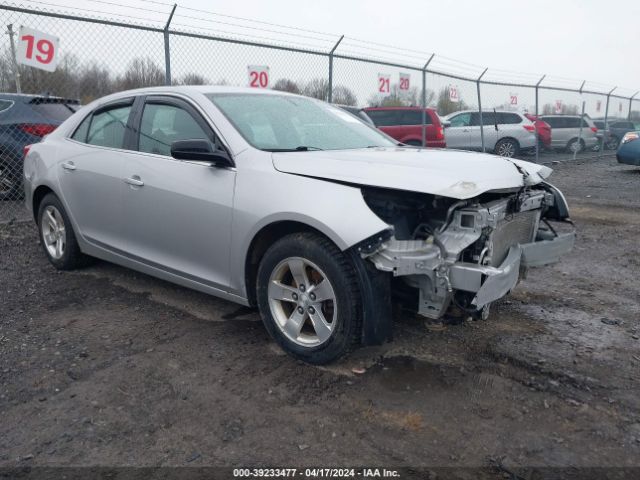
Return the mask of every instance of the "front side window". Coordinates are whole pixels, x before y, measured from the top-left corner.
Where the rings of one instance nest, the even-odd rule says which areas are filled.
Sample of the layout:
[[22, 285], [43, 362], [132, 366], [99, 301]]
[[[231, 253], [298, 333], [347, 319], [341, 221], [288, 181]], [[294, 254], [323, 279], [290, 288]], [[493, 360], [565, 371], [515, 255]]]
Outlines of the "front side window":
[[463, 113], [453, 117], [450, 119], [451, 127], [463, 127], [470, 126], [471, 124], [471, 113]]
[[207, 134], [189, 112], [175, 105], [150, 103], [145, 105], [142, 117], [140, 129], [139, 151], [149, 153], [170, 156], [172, 142], [180, 140], [209, 139]]
[[399, 116], [397, 111], [391, 110], [371, 110], [366, 112], [373, 121], [376, 126], [395, 126], [399, 125]]
[[294, 96], [273, 94], [220, 93], [206, 95], [234, 126], [247, 142], [256, 148], [267, 151], [326, 150], [354, 149], [378, 146], [394, 146], [393, 142], [373, 128], [366, 125], [358, 119], [338, 108], [312, 99]]
[[131, 111], [131, 105], [122, 105], [102, 110], [94, 114], [90, 123], [86, 139], [86, 143], [93, 145], [114, 148], [123, 148], [128, 119]]

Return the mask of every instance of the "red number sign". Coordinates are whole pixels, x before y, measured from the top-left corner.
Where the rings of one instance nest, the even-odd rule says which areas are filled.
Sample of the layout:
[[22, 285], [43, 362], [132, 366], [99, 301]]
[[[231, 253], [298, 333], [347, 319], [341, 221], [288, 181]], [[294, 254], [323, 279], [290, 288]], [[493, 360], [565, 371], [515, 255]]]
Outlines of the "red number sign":
[[513, 94], [510, 94], [510, 105], [512, 106], [516, 106], [517, 108], [518, 102], [518, 96], [519, 95], [511, 93]]
[[562, 100], [556, 100], [555, 105], [555, 113], [557, 114], [561, 114], [563, 109], [563, 104]]
[[399, 90], [404, 91], [408, 91], [410, 88], [410, 75], [408, 74], [400, 73], [399, 78]]
[[386, 74], [378, 74], [378, 93], [383, 96], [388, 96], [390, 93], [390, 76]]
[[459, 102], [460, 99], [458, 90], [457, 86], [449, 86], [449, 99], [450, 101], [455, 103]]
[[59, 42], [58, 38], [42, 32], [26, 27], [20, 27], [18, 41], [18, 45], [16, 55], [16, 59], [18, 63], [51, 72], [55, 71], [57, 65], [58, 49]]
[[248, 76], [249, 86], [253, 88], [269, 88], [269, 66], [248, 66]]

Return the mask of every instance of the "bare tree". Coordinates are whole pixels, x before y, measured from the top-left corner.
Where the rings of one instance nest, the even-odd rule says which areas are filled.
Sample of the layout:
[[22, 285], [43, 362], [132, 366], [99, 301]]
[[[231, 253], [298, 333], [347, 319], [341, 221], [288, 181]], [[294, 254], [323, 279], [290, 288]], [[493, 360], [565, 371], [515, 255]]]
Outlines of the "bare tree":
[[437, 106], [437, 113], [442, 116], [447, 115], [454, 112], [467, 109], [468, 105], [461, 99], [457, 102], [452, 102], [449, 97], [449, 87], [445, 87], [439, 91], [436, 107]]
[[152, 86], [156, 86], [163, 85], [165, 81], [165, 75], [163, 71], [159, 66], [155, 64], [151, 58], [147, 57], [143, 58], [136, 58], [130, 62], [125, 72], [118, 80], [118, 88], [122, 90]]
[[193, 73], [188, 73], [183, 76], [175, 83], [183, 85], [204, 85], [209, 84], [208, 79], [202, 75], [191, 72]]
[[326, 101], [328, 98], [329, 88], [329, 84], [328, 80], [321, 78], [317, 78], [311, 80], [307, 83], [303, 89], [302, 94], [310, 97]]
[[[372, 95], [369, 99], [368, 103], [372, 106], [422, 106], [421, 90], [416, 87], [412, 87], [406, 91], [400, 90], [398, 84], [392, 84], [390, 91], [390, 96], [382, 97], [377, 94]], [[433, 104], [435, 96], [435, 94], [432, 90], [426, 89], [426, 105], [429, 106]]]
[[332, 98], [332, 102], [337, 104], [355, 106], [357, 103], [357, 98], [354, 92], [347, 87], [342, 85], [339, 85], [333, 88]]
[[301, 94], [301, 89], [295, 81], [285, 78], [281, 78], [274, 84], [273, 89], [274, 90], [287, 92], [297, 94]]

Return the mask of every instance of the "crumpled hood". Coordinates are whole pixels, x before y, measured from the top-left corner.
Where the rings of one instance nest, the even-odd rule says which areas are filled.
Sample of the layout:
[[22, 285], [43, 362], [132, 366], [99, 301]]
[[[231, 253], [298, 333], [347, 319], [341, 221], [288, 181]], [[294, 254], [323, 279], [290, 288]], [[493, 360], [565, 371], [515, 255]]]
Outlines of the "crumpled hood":
[[524, 161], [504, 158], [488, 154], [454, 150], [425, 150], [409, 148], [384, 147], [352, 150], [272, 153], [274, 167], [281, 172], [363, 185], [419, 192], [459, 199], [471, 198], [488, 191], [514, 188], [537, 184], [549, 176], [552, 170], [547, 167]]

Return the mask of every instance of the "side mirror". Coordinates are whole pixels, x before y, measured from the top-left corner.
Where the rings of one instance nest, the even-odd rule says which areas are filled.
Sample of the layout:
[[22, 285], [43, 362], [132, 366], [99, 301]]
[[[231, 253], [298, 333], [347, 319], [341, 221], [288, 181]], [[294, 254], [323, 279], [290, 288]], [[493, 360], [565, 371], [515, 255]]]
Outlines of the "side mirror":
[[442, 120], [441, 123], [443, 127], [443, 128], [447, 128], [451, 126], [451, 122], [447, 120]]
[[218, 167], [225, 167], [232, 166], [232, 161], [225, 151], [215, 148], [214, 144], [210, 141], [205, 139], [195, 139], [191, 140], [178, 140], [171, 143], [171, 156], [176, 159], [183, 160], [200, 161], [209, 162]]

